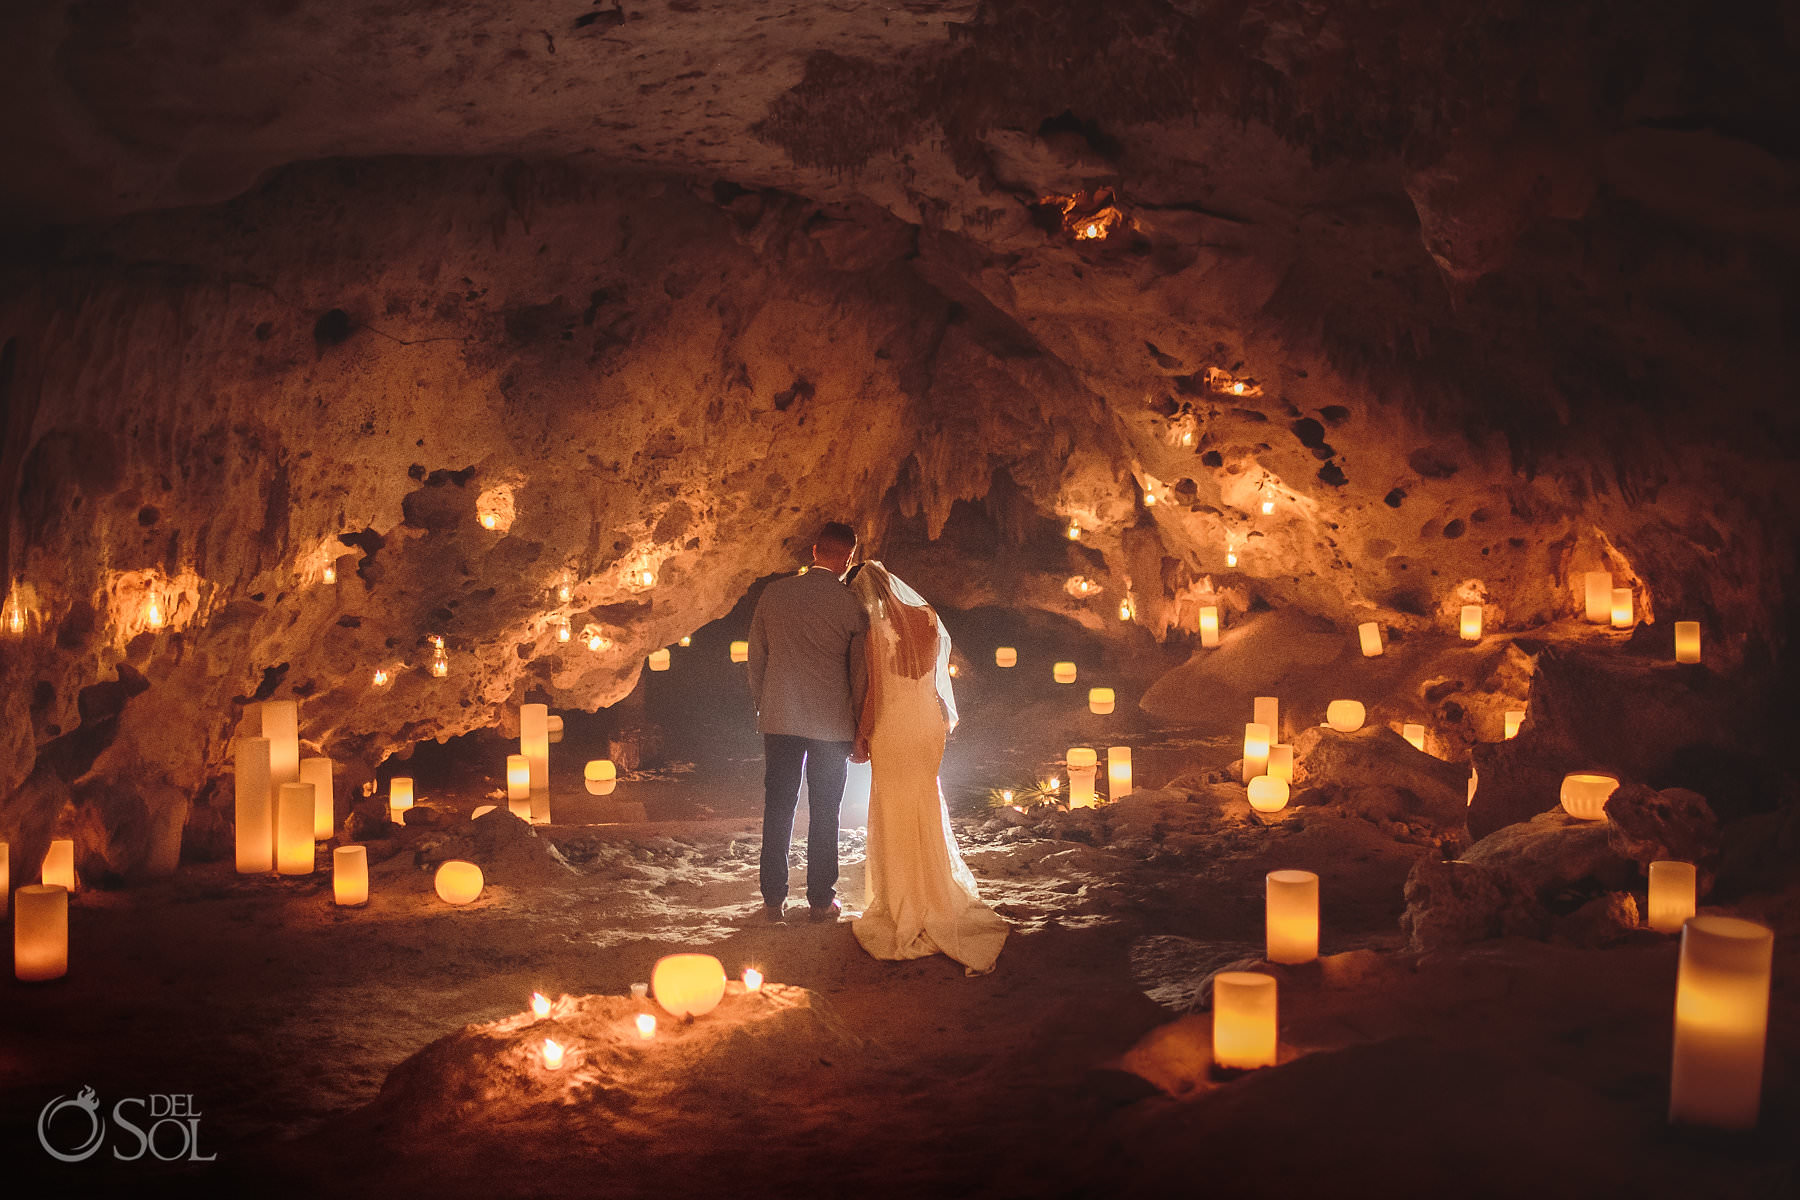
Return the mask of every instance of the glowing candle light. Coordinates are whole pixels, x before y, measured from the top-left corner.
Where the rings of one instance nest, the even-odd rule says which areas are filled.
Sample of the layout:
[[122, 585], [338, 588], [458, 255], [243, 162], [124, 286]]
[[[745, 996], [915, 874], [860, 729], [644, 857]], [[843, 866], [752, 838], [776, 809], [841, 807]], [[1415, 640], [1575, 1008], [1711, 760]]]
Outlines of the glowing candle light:
[[639, 1014], [636, 1018], [636, 1028], [640, 1038], [644, 1040], [651, 1040], [654, 1036], [657, 1022], [654, 1014]]
[[1094, 807], [1096, 803], [1097, 752], [1092, 747], [1073, 747], [1068, 750], [1065, 757], [1070, 781], [1069, 805], [1070, 809]]
[[441, 647], [434, 649], [432, 661], [430, 665], [430, 672], [433, 677], [442, 678], [447, 676], [449, 667], [446, 651]]
[[997, 647], [995, 651], [995, 662], [997, 667], [1006, 668], [1016, 667], [1017, 661], [1017, 650], [1013, 647]]
[[959, 668], [957, 663], [950, 663], [947, 667], [947, 674], [953, 678], [959, 676]]
[[1014, 793], [1012, 789], [1002, 789], [1002, 796], [1003, 802], [1010, 804], [1014, 798]]
[[558, 714], [549, 714], [546, 724], [548, 738], [551, 744], [557, 744], [562, 741], [564, 732], [564, 721], [562, 716]]
[[1424, 725], [1416, 723], [1404, 723], [1402, 733], [1403, 738], [1417, 750], [1424, 751], [1426, 732]]
[[1630, 588], [1616, 588], [1612, 590], [1611, 621], [1614, 628], [1629, 628], [1633, 622], [1633, 595]]
[[1219, 642], [1219, 618], [1217, 606], [1207, 605], [1199, 609], [1199, 630], [1202, 646], [1208, 648], [1216, 647]]
[[68, 891], [57, 884], [24, 885], [17, 890], [13, 917], [16, 978], [23, 982], [46, 982], [66, 976], [68, 963]]
[[163, 628], [166, 622], [166, 616], [159, 598], [153, 594], [147, 599], [144, 609], [144, 621], [147, 627], [153, 630], [157, 630]]
[[346, 845], [334, 848], [332, 858], [332, 874], [334, 901], [336, 905], [348, 907], [364, 905], [370, 896], [366, 846], [360, 845]]
[[587, 791], [591, 794], [601, 796], [610, 795], [617, 786], [617, 773], [616, 764], [611, 760], [600, 759], [587, 762], [584, 767], [584, 783]]
[[1270, 747], [1267, 775], [1291, 785], [1293, 781], [1294, 757], [1294, 747], [1290, 744], [1275, 744]]
[[1504, 740], [1510, 740], [1517, 736], [1525, 717], [1525, 712], [1521, 710], [1506, 710], [1504, 716]]
[[1107, 752], [1108, 774], [1108, 795], [1110, 800], [1118, 800], [1132, 791], [1132, 752], [1129, 746], [1111, 746]]
[[1114, 689], [1101, 687], [1090, 688], [1089, 699], [1089, 707], [1091, 712], [1097, 715], [1109, 715], [1114, 711], [1116, 698]]
[[1605, 805], [1611, 794], [1619, 785], [1619, 780], [1613, 776], [1595, 773], [1571, 773], [1564, 776], [1560, 791], [1561, 806], [1571, 816], [1584, 820], [1606, 820]]
[[1612, 577], [1610, 572], [1598, 571], [1584, 573], [1584, 603], [1585, 619], [1590, 623], [1605, 624], [1611, 620]]
[[1066, 536], [1070, 541], [1079, 540], [1081, 533], [1081, 528], [1078, 523], [1072, 521], [1066, 529]]
[[748, 994], [760, 991], [763, 983], [763, 974], [754, 968], [746, 967], [743, 972], [742, 977], [743, 987]]
[[10, 845], [5, 842], [0, 842], [0, 918], [8, 914], [10, 903]]
[[280, 784], [277, 792], [276, 839], [276, 870], [283, 875], [306, 875], [313, 871], [315, 862], [313, 829], [316, 803], [313, 784], [300, 782]]
[[1471, 806], [1478, 787], [1478, 772], [1472, 766], [1470, 776], [1467, 782], [1466, 797], [1466, 805]]
[[568, 603], [572, 598], [572, 590], [568, 583], [560, 586], [557, 593], [559, 602], [564, 603]]
[[1072, 747], [1066, 752], [1065, 759], [1068, 766], [1073, 769], [1093, 769], [1097, 767], [1098, 759], [1097, 751], [1089, 747]]
[[1483, 609], [1481, 605], [1465, 605], [1461, 607], [1459, 630], [1461, 639], [1467, 641], [1479, 641], [1482, 635], [1483, 619]]
[[403, 812], [414, 806], [414, 780], [410, 777], [393, 777], [390, 781], [389, 808], [397, 812]]
[[1677, 933], [1696, 912], [1697, 874], [1694, 864], [1669, 860], [1656, 860], [1648, 866], [1648, 923], [1651, 929], [1664, 933]]
[[497, 528], [498, 522], [498, 518], [496, 514], [490, 512], [481, 514], [480, 519], [480, 524], [486, 529], [491, 531]]
[[640, 572], [638, 577], [641, 585], [645, 587], [653, 586], [656, 580], [655, 572], [647, 569]]
[[691, 636], [685, 635], [679, 639], [678, 644], [681, 647], [685, 648], [691, 646]]
[[1266, 723], [1252, 722], [1245, 725], [1243, 760], [1243, 780], [1247, 785], [1252, 779], [1266, 774], [1270, 746], [1272, 742], [1270, 727]]
[[1077, 676], [1076, 665], [1072, 662], [1065, 661], [1053, 663], [1053, 680], [1060, 684], [1071, 684], [1075, 682]]
[[526, 704], [521, 707], [521, 751], [528, 760], [530, 782], [531, 820], [537, 824], [549, 821], [548, 728], [548, 710], [545, 704]]
[[587, 649], [592, 652], [597, 652], [603, 649], [607, 644], [606, 639], [596, 631], [586, 635], [585, 642]]
[[1260, 696], [1253, 699], [1253, 721], [1267, 726], [1272, 741], [1280, 736], [1279, 712], [1279, 701], [1277, 697]]
[[542, 1047], [542, 1061], [546, 1070], [559, 1070], [563, 1065], [565, 1053], [565, 1048], [553, 1039], [545, 1038]]
[[1349, 733], [1361, 729], [1366, 719], [1366, 708], [1361, 702], [1352, 700], [1333, 700], [1327, 706], [1327, 724], [1335, 731]]
[[1120, 621], [1128, 621], [1132, 619], [1134, 612], [1133, 606], [1128, 599], [1121, 601], [1118, 609]]
[[1366, 657], [1380, 656], [1383, 652], [1383, 646], [1380, 627], [1377, 622], [1365, 622], [1358, 625], [1360, 647], [1362, 654]]
[[337, 575], [335, 565], [328, 563], [323, 569], [322, 577], [325, 584], [335, 584], [337, 581]]
[[372, 679], [373, 685], [378, 688], [386, 686], [390, 680], [390, 674], [386, 669], [378, 668], [373, 672]]
[[702, 1016], [716, 1008], [726, 991], [726, 977], [721, 963], [715, 956], [698, 953], [680, 953], [662, 957], [654, 966], [650, 982], [652, 995], [663, 1009], [675, 1017]]
[[1271, 963], [1294, 964], [1310, 962], [1318, 957], [1319, 925], [1319, 879], [1316, 873], [1302, 870], [1275, 870], [1266, 875], [1266, 958]]
[[1260, 972], [1219, 972], [1213, 979], [1214, 1041], [1214, 1060], [1220, 1067], [1228, 1069], [1256, 1069], [1275, 1065], [1277, 1058], [1277, 980], [1272, 976]]
[[271, 777], [271, 752], [269, 738], [238, 738], [235, 749], [234, 781], [235, 799], [235, 860], [237, 874], [268, 873], [274, 866], [274, 796]]
[[1753, 1129], [1758, 1119], [1768, 1018], [1773, 944], [1773, 930], [1749, 921], [1722, 916], [1703, 916], [1690, 919], [1683, 928], [1676, 992], [1669, 1121], [1731, 1129]]
[[1273, 501], [1264, 500], [1260, 506], [1264, 515], [1272, 514], [1275, 506]]
[[333, 836], [335, 825], [335, 815], [333, 781], [333, 762], [328, 757], [314, 757], [301, 758], [299, 765], [299, 781], [310, 784], [314, 789], [315, 805], [313, 831], [314, 841], [327, 840]]
[[551, 1001], [541, 993], [534, 992], [530, 998], [530, 1008], [534, 1017], [539, 1020], [547, 1018], [551, 1010]]
[[496, 810], [498, 806], [491, 804], [476, 807], [471, 813], [471, 821], [478, 820], [487, 814]]
[[453, 906], [461, 906], [472, 902], [479, 897], [484, 885], [483, 873], [475, 863], [453, 859], [442, 862], [434, 876], [434, 888], [440, 899]]
[[270, 741], [271, 779], [274, 787], [299, 780], [299, 749], [297, 727], [297, 701], [264, 701], [261, 707], [262, 736]]
[[572, 636], [572, 632], [567, 621], [559, 622], [555, 627], [555, 632], [556, 640], [560, 643], [566, 643], [570, 641]]
[[1675, 645], [1675, 659], [1676, 663], [1695, 664], [1701, 662], [1701, 635], [1699, 622], [1690, 621], [1678, 621], [1674, 625]]
[[671, 654], [667, 648], [661, 648], [651, 652], [648, 656], [648, 665], [650, 670], [658, 672], [670, 670]]
[[732, 663], [747, 663], [749, 655], [749, 642], [741, 640], [730, 643], [729, 658]]
[[1059, 777], [1054, 776], [1047, 778], [1042, 786], [1042, 790], [1048, 794], [1053, 794], [1059, 791], [1061, 785]]
[[1226, 557], [1226, 566], [1234, 569], [1238, 563], [1238, 556], [1234, 550], [1228, 550]]
[[1146, 491], [1144, 494], [1144, 503], [1146, 507], [1155, 505], [1156, 501], [1156, 496], [1154, 492]]
[[520, 819], [530, 821], [530, 793], [529, 762], [522, 753], [507, 756], [506, 767], [507, 796], [509, 803], [509, 810]]
[[1265, 773], [1252, 779], [1247, 784], [1247, 798], [1252, 808], [1259, 812], [1270, 813], [1281, 811], [1286, 805], [1290, 797], [1290, 787], [1288, 782]]
[[60, 887], [72, 893], [76, 887], [74, 860], [74, 842], [70, 839], [55, 839], [50, 842], [41, 866], [40, 880], [42, 884]]

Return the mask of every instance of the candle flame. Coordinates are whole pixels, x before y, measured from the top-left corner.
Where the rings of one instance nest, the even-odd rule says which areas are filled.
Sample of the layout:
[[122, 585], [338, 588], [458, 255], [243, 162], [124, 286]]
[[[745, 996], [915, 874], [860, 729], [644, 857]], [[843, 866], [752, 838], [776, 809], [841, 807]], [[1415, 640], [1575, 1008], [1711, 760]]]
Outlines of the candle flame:
[[1155, 493], [1147, 491], [1144, 494], [1144, 499], [1143, 501], [1146, 506], [1154, 506], [1157, 501]]
[[656, 1019], [654, 1015], [646, 1013], [636, 1016], [636, 1027], [641, 1038], [647, 1040], [653, 1037], [656, 1029]]
[[384, 669], [377, 669], [373, 674], [373, 684], [378, 687], [386, 685], [389, 681], [389, 673]]
[[484, 528], [491, 530], [495, 529], [498, 523], [497, 515], [493, 513], [483, 513], [480, 518], [480, 522]]
[[687, 647], [691, 646], [691, 636], [684, 636], [679, 639], [678, 644], [682, 647]]
[[566, 622], [557, 627], [556, 637], [559, 642], [565, 643], [571, 641], [571, 630]]
[[1045, 781], [1044, 790], [1048, 792], [1054, 792], [1058, 790], [1060, 786], [1060, 780], [1056, 777], [1051, 777]]
[[151, 629], [159, 629], [164, 626], [166, 618], [162, 606], [154, 595], [147, 600], [144, 612], [144, 619], [147, 626]]
[[640, 573], [640, 581], [643, 586], [648, 587], [654, 585], [656, 576], [652, 570], [645, 570]]
[[948, 674], [953, 677], [958, 676], [958, 668], [956, 664], [953, 663], [948, 666]]
[[563, 1062], [565, 1048], [559, 1043], [551, 1039], [546, 1038], [543, 1044], [542, 1051], [543, 1063], [546, 1069], [553, 1070], [559, 1069]]
[[605, 639], [600, 635], [596, 633], [588, 636], [586, 641], [587, 647], [590, 651], [597, 652], [603, 648], [605, 644]]
[[1078, 523], [1071, 522], [1067, 529], [1066, 533], [1069, 540], [1079, 540], [1081, 533], [1081, 529]]
[[1232, 394], [1239, 395], [1245, 394], [1246, 386], [1242, 381], [1236, 381], [1231, 386]]
[[1228, 551], [1226, 558], [1226, 563], [1228, 567], [1236, 567], [1238, 560], [1235, 551]]
[[534, 992], [530, 999], [531, 1011], [536, 1018], [541, 1020], [549, 1015], [551, 1003], [542, 993]]
[[327, 584], [334, 584], [337, 579], [336, 571], [334, 565], [328, 564], [323, 568], [323, 582]]
[[1129, 621], [1133, 615], [1133, 611], [1132, 606], [1129, 601], [1121, 601], [1119, 608], [1119, 616], [1122, 621]]
[[559, 588], [558, 594], [558, 598], [560, 602], [566, 603], [570, 601], [572, 596], [572, 589], [566, 584]]
[[1274, 501], [1262, 501], [1262, 511], [1265, 515], [1270, 514], [1274, 511]]
[[763, 974], [754, 968], [745, 967], [742, 978], [746, 992], [758, 992], [763, 984]]

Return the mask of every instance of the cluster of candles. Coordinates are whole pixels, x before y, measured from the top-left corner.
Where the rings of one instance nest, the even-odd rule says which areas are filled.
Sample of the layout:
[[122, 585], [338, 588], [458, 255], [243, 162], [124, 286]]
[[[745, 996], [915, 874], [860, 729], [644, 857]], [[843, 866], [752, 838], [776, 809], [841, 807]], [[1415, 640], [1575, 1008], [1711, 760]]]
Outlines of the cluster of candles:
[[1254, 697], [1252, 722], [1246, 723], [1242, 761], [1242, 776], [1251, 806], [1259, 812], [1271, 813], [1281, 811], [1288, 803], [1293, 776], [1293, 745], [1278, 742], [1280, 727], [1278, 697]]
[[[1090, 747], [1071, 747], [1066, 751], [1065, 760], [1069, 778], [1069, 809], [1095, 807], [1097, 803], [1098, 752]], [[1132, 752], [1128, 746], [1114, 746], [1107, 749], [1108, 799], [1116, 801], [1132, 791]], [[1043, 790], [1054, 791], [1060, 784], [1053, 777]]]
[[[650, 983], [636, 983], [630, 988], [633, 999], [642, 1000], [653, 993], [659, 1006], [676, 1018], [701, 1017], [716, 1008], [727, 992], [726, 979], [721, 962], [712, 955], [693, 953], [666, 955], [655, 964]], [[540, 1046], [541, 1063], [547, 1071], [560, 1070], [566, 1061], [569, 1047], [547, 1036]], [[658, 1023], [655, 1013], [640, 1012], [632, 1020], [638, 1039], [646, 1041], [654, 1040]], [[534, 992], [530, 999], [530, 1011], [535, 1022], [550, 1018], [554, 1005], [543, 993]], [[764, 981], [762, 973], [754, 967], [745, 967], [741, 975], [742, 991], [747, 994], [760, 992]]]

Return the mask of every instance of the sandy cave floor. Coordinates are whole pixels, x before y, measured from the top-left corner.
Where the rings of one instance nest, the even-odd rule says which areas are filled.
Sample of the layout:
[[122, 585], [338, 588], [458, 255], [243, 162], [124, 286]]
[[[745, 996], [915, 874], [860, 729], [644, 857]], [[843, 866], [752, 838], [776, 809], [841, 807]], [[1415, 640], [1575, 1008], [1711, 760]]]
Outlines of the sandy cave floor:
[[[9, 1174], [82, 1193], [523, 1196], [794, 1194], [1076, 1196], [1142, 1193], [1249, 1195], [1794, 1195], [1800, 1146], [1800, 895], [1762, 896], [1732, 909], [1776, 926], [1775, 998], [1762, 1130], [1739, 1139], [1670, 1130], [1663, 1121], [1676, 942], [1651, 935], [1604, 952], [1512, 939], [1424, 957], [1405, 953], [1397, 924], [1405, 875], [1430, 846], [1322, 806], [1259, 819], [1222, 775], [1235, 748], [1195, 727], [1160, 726], [1122, 706], [1120, 729], [1137, 745], [1139, 795], [1093, 812], [1044, 816], [983, 811], [970, 785], [956, 799], [960, 837], [986, 897], [1015, 927], [995, 974], [973, 979], [942, 957], [895, 965], [867, 958], [846, 924], [769, 926], [757, 920], [755, 763], [722, 759], [687, 777], [623, 784], [617, 796], [684, 819], [590, 826], [585, 795], [553, 797], [556, 820], [492, 854], [483, 897], [463, 910], [441, 905], [409, 848], [375, 863], [368, 907], [335, 909], [326, 870], [301, 880], [240, 879], [226, 863], [186, 866], [174, 879], [122, 892], [83, 891], [73, 907], [73, 971], [56, 986], [0, 988], [0, 1126]], [[709, 1033], [698, 1025], [651, 1048], [600, 1046], [616, 1074], [586, 1092], [554, 1077], [461, 1111], [419, 1083], [377, 1098], [394, 1067], [464, 1026], [518, 1017], [530, 994], [624, 996], [664, 952], [699, 948], [813, 994], [806, 1041], [757, 1036], [730, 999], [714, 1018], [720, 1059], [701, 1073]], [[1221, 965], [1261, 954], [1263, 874], [1279, 866], [1321, 873], [1324, 960], [1281, 975], [1282, 1067], [1228, 1080], [1207, 1072], [1210, 1016], [1187, 1014], [1203, 979]], [[32, 1134], [41, 1107], [86, 1085], [109, 1097], [190, 1093], [211, 1164], [49, 1163]], [[1043, 760], [975, 721], [953, 748], [946, 778], [1029, 779]], [[1004, 714], [1047, 746], [1099, 741], [1061, 698]], [[490, 780], [428, 795], [461, 828]], [[864, 870], [860, 831], [845, 831], [841, 893], [853, 908]], [[804, 886], [797, 836], [793, 889]]]

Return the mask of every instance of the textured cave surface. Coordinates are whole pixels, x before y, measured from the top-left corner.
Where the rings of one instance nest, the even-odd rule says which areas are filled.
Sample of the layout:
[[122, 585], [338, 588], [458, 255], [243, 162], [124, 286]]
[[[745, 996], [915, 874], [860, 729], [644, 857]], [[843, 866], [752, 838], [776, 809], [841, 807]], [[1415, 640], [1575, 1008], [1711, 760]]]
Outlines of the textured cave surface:
[[[1331, 971], [1498, 1012], [1508, 969], [1603, 996], [1606, 973], [1565, 948], [1614, 946], [1631, 981], [1655, 977], [1657, 948], [1624, 928], [1624, 902], [1654, 850], [1701, 856], [1716, 897], [1791, 922], [1799, 834], [1790, 761], [1800, 410], [1793, 385], [1800, 272], [1800, 20], [1790, 3], [1425, 3], [689, 0], [554, 5], [154, 2], [32, 5], [0, 47], [0, 586], [0, 827], [18, 884], [52, 835], [75, 837], [82, 878], [115, 889], [228, 858], [233, 739], [257, 733], [257, 701], [299, 699], [302, 746], [335, 759], [340, 826], [367, 785], [433, 740], [492, 758], [526, 702], [687, 737], [729, 704], [654, 687], [644, 656], [730, 619], [758, 580], [799, 566], [824, 520], [851, 520], [879, 556], [951, 613], [972, 696], [992, 706], [968, 794], [1109, 733], [979, 675], [999, 636], [1120, 684], [1121, 726], [1150, 743], [1154, 798], [1103, 817], [991, 818], [980, 836], [1000, 876], [1062, 853], [1057, 886], [1004, 885], [1041, 934], [1021, 976], [1057, 996], [1055, 945], [1094, 979], [1117, 958], [1093, 923], [1145, 921], [1129, 954], [1184, 1013], [1208, 971], [1241, 956], [1226, 923], [1181, 929], [1155, 872], [1221, 859], [1229, 887], [1260, 887], [1253, 837], [1360, 864], [1347, 954], [1426, 953], [1418, 979], [1347, 957]], [[1347, 1007], [1315, 1026], [1314, 1085], [1254, 1083], [1278, 1106], [1288, 1086], [1351, 1087], [1365, 1069], [1431, 1073], [1431, 1052], [1342, 995], [1329, 974], [1287, 979]], [[1252, 696], [1280, 693], [1302, 761], [1291, 824], [1260, 822], [1228, 788]], [[1563, 771], [1614, 769], [1639, 807], [1626, 847], [1545, 816]], [[646, 871], [736, 879], [738, 843], [710, 828], [695, 846], [639, 845]], [[1582, 624], [1582, 572], [1633, 588], [1638, 623], [1627, 633]], [[435, 862], [460, 844], [441, 814], [383, 841], [382, 857]], [[642, 937], [730, 936], [736, 926], [620, 904]], [[418, 1045], [476, 1017], [437, 1002], [384, 1032]], [[1310, 728], [1337, 696], [1366, 699], [1371, 729], [1353, 740]], [[1149, 1029], [1148, 984], [1096, 1001], [1135, 1035]], [[1130, 1146], [1198, 1135], [1174, 1109], [1130, 1125]], [[1523, 1097], [1543, 1080], [1467, 1051], [1498, 1094]], [[1071, 1178], [1164, 1183], [1155, 1155], [1123, 1174], [1097, 1158]], [[1671, 663], [1674, 621], [1701, 622], [1704, 666]], [[789, 978], [829, 992], [839, 970], [814, 946]], [[961, 1015], [1023, 1058], [1062, 1033], [1006, 1034]], [[290, 894], [256, 928], [315, 930]], [[1429, 954], [1514, 938], [1466, 970]], [[1225, 644], [1199, 648], [1200, 605], [1224, 615]], [[471, 987], [493, 1014], [527, 976]], [[1397, 1040], [1344, 1050], [1335, 1019]], [[1385, 656], [1355, 653], [1360, 621], [1385, 626]], [[1140, 1071], [1180, 1073], [1180, 1030]], [[1463, 605], [1483, 605], [1483, 641], [1456, 641]], [[1630, 1057], [1611, 1042], [1583, 1052], [1599, 1076]], [[1080, 893], [1069, 931], [1034, 908]], [[1428, 756], [1395, 737], [1412, 720], [1429, 722]], [[443, 789], [459, 820], [481, 788]], [[1792, 1114], [1793, 1039], [1777, 1075]], [[1517, 740], [1497, 733], [1513, 709], [1532, 714]], [[533, 948], [584, 936], [545, 925]], [[1184, 874], [1180, 903], [1212, 904]]]

